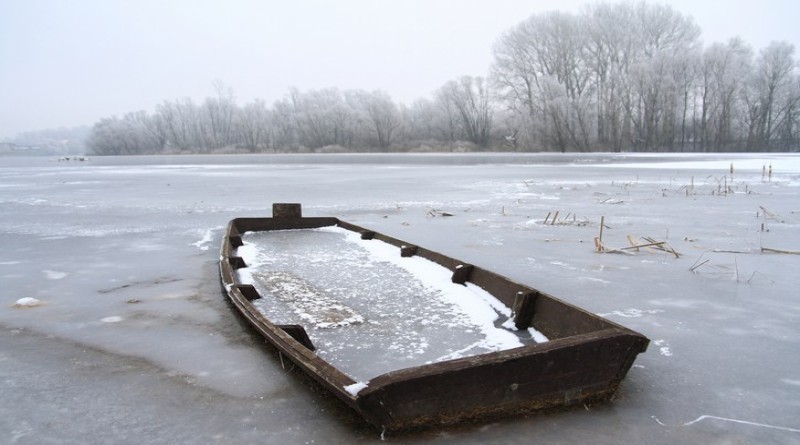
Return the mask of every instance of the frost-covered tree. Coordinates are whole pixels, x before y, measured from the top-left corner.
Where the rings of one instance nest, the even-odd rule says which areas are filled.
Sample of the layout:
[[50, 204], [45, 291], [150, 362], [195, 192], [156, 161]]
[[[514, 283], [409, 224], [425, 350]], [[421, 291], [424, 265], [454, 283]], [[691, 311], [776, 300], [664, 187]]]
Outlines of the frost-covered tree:
[[197, 107], [190, 98], [183, 98], [172, 101], [166, 101], [160, 104], [156, 108], [156, 117], [159, 121], [159, 127], [162, 128], [166, 136], [166, 145], [170, 150], [189, 151], [199, 151], [204, 148], [202, 134], [200, 130], [200, 122], [198, 116], [199, 112]]
[[378, 148], [383, 151], [387, 150], [395, 140], [402, 125], [402, 116], [397, 106], [386, 92], [380, 91], [369, 93], [361, 91], [351, 92], [352, 101], [363, 119], [367, 122]]
[[435, 140], [439, 138], [438, 126], [439, 114], [436, 105], [432, 100], [426, 98], [422, 98], [413, 102], [410, 107], [406, 110], [407, 136], [410, 140], [427, 141]]
[[495, 46], [492, 79], [506, 110], [527, 111], [529, 125], [540, 135], [539, 142], [559, 150], [591, 150], [595, 145], [616, 150], [626, 148], [649, 149], [671, 147], [677, 133], [675, 129], [683, 84], [681, 78], [682, 57], [696, 46], [700, 30], [692, 20], [678, 13], [668, 6], [643, 3], [600, 4], [583, 9], [582, 14], [554, 13], [536, 14], [503, 35]]
[[445, 110], [455, 110], [455, 115], [460, 121], [460, 126], [467, 140], [483, 148], [490, 147], [493, 113], [489, 90], [486, 81], [480, 77], [463, 76], [459, 79], [447, 83], [439, 90], [439, 100], [445, 102]]
[[494, 47], [495, 62], [492, 71], [493, 83], [498, 90], [498, 96], [510, 102], [505, 108], [527, 112], [529, 120], [541, 137], [541, 141], [562, 151], [571, 146], [581, 149], [587, 149], [590, 126], [590, 97], [592, 87], [590, 73], [587, 67], [587, 36], [577, 17], [566, 13], [554, 12], [534, 15], [503, 35]]
[[635, 61], [631, 68], [632, 74], [632, 89], [631, 114], [634, 126], [633, 144], [636, 148], [645, 150], [673, 148], [678, 111], [680, 102], [681, 68], [685, 59], [699, 44], [700, 29], [691, 19], [677, 12], [668, 5], [654, 5], [639, 3], [635, 7], [636, 36], [639, 50], [635, 56]]
[[794, 46], [786, 42], [774, 42], [760, 51], [751, 75], [748, 105], [749, 130], [748, 141], [752, 147], [767, 148], [776, 143], [780, 145], [790, 145], [794, 140], [792, 128], [796, 125], [797, 104], [800, 99], [797, 92], [798, 80], [797, 63], [794, 58]]
[[304, 93], [293, 87], [290, 92], [290, 99], [298, 140], [301, 145], [311, 149], [317, 149], [325, 146], [338, 145], [346, 145], [348, 140], [352, 139], [352, 135], [348, 134], [352, 117], [352, 111], [345, 101], [341, 92], [335, 88], [331, 88], [320, 90], [312, 90]]
[[94, 155], [135, 155], [159, 153], [163, 148], [164, 140], [154, 124], [154, 119], [144, 111], [140, 111], [127, 114], [121, 118], [114, 117], [102, 119], [94, 125], [87, 141], [88, 153]]
[[699, 70], [698, 96], [700, 109], [698, 127], [697, 148], [702, 151], [722, 151], [734, 149], [736, 144], [741, 142], [741, 100], [745, 85], [744, 81], [751, 69], [752, 51], [741, 39], [735, 38], [725, 44], [717, 43], [711, 45], [704, 52]]
[[251, 152], [264, 151], [271, 148], [272, 124], [271, 113], [262, 99], [257, 99], [252, 102], [245, 105], [235, 113], [234, 130], [235, 137], [239, 145]]
[[235, 140], [234, 135], [234, 115], [237, 109], [232, 88], [227, 88], [221, 81], [217, 80], [212, 84], [217, 95], [206, 98], [199, 110], [199, 117], [198, 128], [202, 135], [202, 147], [205, 149], [216, 149], [233, 145]]

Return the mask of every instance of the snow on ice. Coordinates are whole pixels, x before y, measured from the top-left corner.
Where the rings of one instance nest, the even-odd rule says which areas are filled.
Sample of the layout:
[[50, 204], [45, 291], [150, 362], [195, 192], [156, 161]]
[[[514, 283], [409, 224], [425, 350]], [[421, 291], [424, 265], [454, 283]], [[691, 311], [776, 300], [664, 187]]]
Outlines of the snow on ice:
[[19, 299], [15, 302], [14, 307], [25, 308], [35, 307], [41, 305], [42, 303], [41, 301], [35, 298], [31, 297], [24, 297]]

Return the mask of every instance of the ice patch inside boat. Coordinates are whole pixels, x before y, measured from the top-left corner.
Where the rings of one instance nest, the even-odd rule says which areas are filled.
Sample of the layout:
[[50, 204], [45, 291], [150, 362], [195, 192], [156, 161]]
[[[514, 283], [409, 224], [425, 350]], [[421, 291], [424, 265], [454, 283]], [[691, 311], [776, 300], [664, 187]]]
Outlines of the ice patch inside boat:
[[334, 299], [325, 292], [316, 288], [307, 281], [288, 272], [277, 271], [279, 272], [257, 272], [252, 275], [254, 280], [271, 294], [275, 299], [286, 303], [301, 319], [317, 328], [330, 328], [364, 322], [364, 318], [342, 303]]
[[240, 281], [255, 286], [263, 298], [252, 301], [258, 310], [276, 324], [299, 324], [304, 326], [320, 356], [359, 382], [393, 370], [517, 347], [536, 342], [529, 331], [516, 331], [502, 326], [511, 315], [511, 310], [483, 289], [470, 283], [465, 286], [452, 283], [450, 270], [422, 257], [401, 257], [398, 248], [378, 240], [362, 240], [359, 234], [337, 227], [315, 229], [250, 232], [243, 234], [244, 245], [236, 250], [249, 267], [236, 270]]

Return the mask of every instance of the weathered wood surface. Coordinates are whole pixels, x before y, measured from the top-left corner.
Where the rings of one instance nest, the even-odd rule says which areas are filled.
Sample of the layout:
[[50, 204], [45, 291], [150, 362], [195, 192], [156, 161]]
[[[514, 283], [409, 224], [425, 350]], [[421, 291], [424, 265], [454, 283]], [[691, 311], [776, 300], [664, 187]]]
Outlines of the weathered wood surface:
[[[379, 428], [398, 430], [436, 425], [608, 399], [612, 396], [638, 354], [646, 350], [649, 340], [642, 335], [534, 289], [477, 266], [468, 264], [434, 251], [333, 218], [302, 218], [299, 205], [294, 204], [285, 209], [276, 203], [273, 218], [236, 218], [229, 223], [221, 246], [220, 277], [225, 291], [241, 314], [274, 346], [324, 387], [361, 414], [367, 421]], [[238, 283], [235, 270], [247, 266], [241, 258], [235, 255], [236, 248], [242, 245], [241, 234], [250, 231], [318, 228], [336, 226], [361, 234], [362, 239], [376, 239], [398, 247], [398, 255], [423, 257], [450, 269], [455, 283], [471, 282], [492, 294], [516, 312], [515, 323], [519, 329], [534, 327], [550, 338], [549, 342], [394, 371], [372, 378], [367, 387], [352, 395], [345, 387], [357, 382], [316, 355], [303, 327], [298, 325], [276, 325], [255, 308], [252, 301], [261, 298], [254, 286]]]

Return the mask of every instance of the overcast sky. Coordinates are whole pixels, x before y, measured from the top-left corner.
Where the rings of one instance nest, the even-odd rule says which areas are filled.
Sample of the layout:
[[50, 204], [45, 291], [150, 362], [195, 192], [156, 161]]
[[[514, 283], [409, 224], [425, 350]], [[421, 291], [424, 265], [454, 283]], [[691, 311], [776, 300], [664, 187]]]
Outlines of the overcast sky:
[[[213, 93], [212, 82], [217, 78], [233, 89], [239, 105], [258, 97], [270, 104], [285, 95], [290, 85], [305, 90], [335, 86], [343, 89], [386, 90], [396, 101], [408, 103], [427, 96], [447, 81], [462, 75], [485, 76], [492, 61], [491, 47], [500, 34], [534, 13], [557, 9], [576, 12], [591, 0], [329, 0], [237, 0], [215, 1], [183, 0], [0, 0], [0, 140], [23, 131], [92, 124], [101, 118], [139, 110], [153, 111], [157, 103], [186, 96], [199, 102]], [[704, 43], [722, 42], [739, 35], [757, 51], [773, 40], [784, 40], [800, 47], [800, 0], [669, 0], [676, 10], [692, 17], [702, 29]]]

